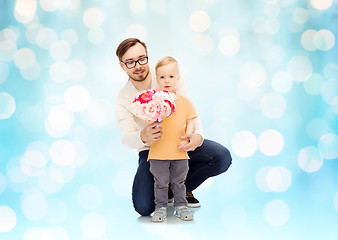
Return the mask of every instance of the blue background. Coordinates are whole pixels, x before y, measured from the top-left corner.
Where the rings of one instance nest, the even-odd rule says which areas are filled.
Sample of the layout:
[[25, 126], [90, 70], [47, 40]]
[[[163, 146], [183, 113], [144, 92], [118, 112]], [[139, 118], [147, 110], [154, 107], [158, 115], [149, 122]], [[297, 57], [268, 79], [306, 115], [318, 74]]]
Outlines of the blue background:
[[[100, 1], [96, 0], [20, 0], [16, 1], [0, 0], [0, 240], [129, 239], [272, 239], [338, 239], [338, 72], [337, 44], [338, 10], [336, 0], [264, 0], [260, 1], [238, 0], [199, 0], [195, 1], [163, 0]], [[151, 66], [161, 57], [171, 55], [179, 61], [181, 72], [203, 123], [204, 137], [219, 142], [229, 148], [233, 158], [233, 164], [226, 173], [209, 180], [193, 192], [203, 205], [194, 211], [196, 219], [192, 222], [183, 222], [170, 216], [164, 224], [152, 224], [149, 217], [140, 217], [133, 209], [131, 201], [131, 185], [137, 166], [137, 153], [121, 144], [119, 130], [115, 120], [114, 106], [116, 94], [124, 85], [127, 79], [115, 56], [116, 46], [127, 37], [137, 37], [146, 42]]]

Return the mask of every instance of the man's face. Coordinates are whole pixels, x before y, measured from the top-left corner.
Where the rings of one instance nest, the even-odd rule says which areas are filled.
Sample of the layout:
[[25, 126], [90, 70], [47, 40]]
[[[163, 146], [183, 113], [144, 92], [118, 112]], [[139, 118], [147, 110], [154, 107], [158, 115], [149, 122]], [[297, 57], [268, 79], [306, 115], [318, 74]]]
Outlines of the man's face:
[[147, 57], [147, 53], [144, 47], [139, 43], [137, 43], [137, 44], [130, 48], [129, 48], [127, 52], [123, 55], [122, 60], [123, 63], [119, 62], [121, 66], [130, 78], [132, 80], [139, 82], [141, 82], [145, 80], [149, 74], [149, 64], [141, 65], [138, 63], [136, 63], [135, 67], [128, 69], [124, 63], [132, 61], [136, 61], [143, 57]]

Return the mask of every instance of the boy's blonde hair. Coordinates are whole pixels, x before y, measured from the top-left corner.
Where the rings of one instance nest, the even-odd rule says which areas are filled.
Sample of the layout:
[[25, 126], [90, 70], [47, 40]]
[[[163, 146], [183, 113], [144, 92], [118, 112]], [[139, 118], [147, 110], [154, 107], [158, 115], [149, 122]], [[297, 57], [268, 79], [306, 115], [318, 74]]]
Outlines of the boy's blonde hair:
[[170, 64], [171, 63], [176, 63], [178, 68], [178, 64], [177, 60], [170, 56], [166, 56], [166, 57], [161, 58], [157, 63], [155, 67], [155, 69], [156, 71], [159, 67]]

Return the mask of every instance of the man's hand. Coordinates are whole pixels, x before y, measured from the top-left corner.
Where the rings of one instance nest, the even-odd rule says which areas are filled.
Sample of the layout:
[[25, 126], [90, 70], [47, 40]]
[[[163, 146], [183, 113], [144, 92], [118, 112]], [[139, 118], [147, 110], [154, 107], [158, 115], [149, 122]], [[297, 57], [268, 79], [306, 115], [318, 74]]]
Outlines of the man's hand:
[[179, 150], [184, 151], [186, 152], [195, 150], [195, 149], [201, 145], [203, 139], [201, 135], [192, 133], [193, 134], [186, 134], [186, 135], [181, 137], [181, 139], [188, 139], [189, 141], [190, 142], [186, 144], [182, 146], [183, 145], [179, 145], [178, 148]]
[[163, 134], [161, 124], [163, 122], [155, 122], [151, 124], [150, 124], [143, 129], [142, 129], [140, 134], [142, 142], [145, 143], [152, 142], [156, 142], [160, 140], [161, 138], [162, 132]]

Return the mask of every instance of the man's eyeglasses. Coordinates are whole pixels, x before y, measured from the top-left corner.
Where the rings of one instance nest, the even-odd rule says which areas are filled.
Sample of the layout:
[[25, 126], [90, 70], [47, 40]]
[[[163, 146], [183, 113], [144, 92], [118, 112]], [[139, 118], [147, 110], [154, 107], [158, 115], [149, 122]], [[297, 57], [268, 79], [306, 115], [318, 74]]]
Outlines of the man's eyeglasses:
[[136, 65], [136, 63], [139, 63], [140, 65], [144, 65], [148, 63], [148, 57], [146, 56], [144, 57], [142, 57], [135, 61], [129, 61], [125, 62], [121, 61], [124, 65], [125, 64], [128, 69], [134, 68]]

